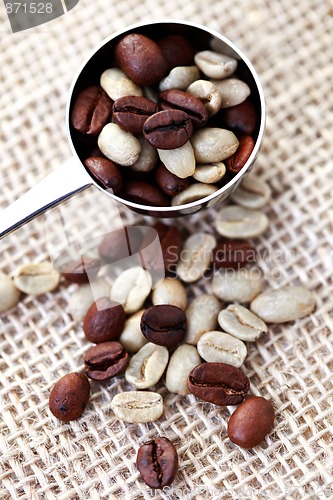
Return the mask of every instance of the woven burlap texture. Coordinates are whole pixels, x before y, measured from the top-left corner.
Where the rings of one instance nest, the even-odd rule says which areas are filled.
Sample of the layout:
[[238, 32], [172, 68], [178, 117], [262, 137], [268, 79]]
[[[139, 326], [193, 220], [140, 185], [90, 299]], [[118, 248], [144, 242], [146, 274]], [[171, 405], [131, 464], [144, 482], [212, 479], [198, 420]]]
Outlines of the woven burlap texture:
[[[81, 419], [64, 425], [52, 416], [48, 408], [49, 391], [59, 377], [71, 371], [83, 370], [82, 356], [90, 345], [84, 338], [81, 324], [74, 321], [68, 311], [69, 298], [75, 287], [62, 283], [57, 291], [37, 297], [24, 296], [17, 307], [0, 317], [0, 499], [168, 499], [272, 498], [282, 499], [333, 498], [332, 389], [333, 270], [333, 51], [332, 47], [333, 7], [331, 0], [121, 0], [116, 2], [80, 0], [79, 4], [68, 14], [41, 27], [13, 35], [1, 3], [1, 82], [0, 105], [1, 146], [1, 208], [6, 206], [69, 157], [70, 151], [65, 132], [65, 104], [70, 83], [79, 64], [101, 40], [116, 30], [136, 21], [167, 17], [197, 21], [224, 33], [248, 55], [260, 75], [267, 101], [267, 131], [255, 170], [271, 185], [273, 196], [266, 210], [270, 223], [269, 232], [254, 241], [260, 257], [259, 263], [269, 285], [276, 287], [288, 283], [304, 284], [317, 294], [317, 310], [310, 317], [291, 323], [270, 326], [268, 335], [249, 347], [244, 370], [251, 380], [251, 392], [271, 399], [276, 410], [275, 429], [260, 446], [246, 452], [230, 442], [225, 431], [231, 409], [203, 403], [192, 396], [182, 397], [168, 393], [162, 383], [156, 388], [164, 396], [165, 414], [158, 422], [145, 425], [126, 424], [115, 418], [110, 406], [114, 394], [131, 387], [122, 378], [100, 385], [93, 383], [91, 402]], [[56, 213], [35, 220], [1, 241], [1, 271], [11, 274], [22, 262], [48, 260], [64, 237]], [[179, 453], [180, 471], [169, 491], [151, 493], [140, 478], [135, 463], [138, 447], [149, 438], [162, 434], [173, 441]], [[63, 209], [72, 239], [100, 234], [119, 222], [117, 208], [94, 188], [66, 203]], [[214, 209], [173, 222], [187, 232], [213, 231]], [[141, 216], [122, 210], [122, 223], [147, 224]], [[190, 292], [196, 295], [209, 288], [209, 283], [201, 279]]]

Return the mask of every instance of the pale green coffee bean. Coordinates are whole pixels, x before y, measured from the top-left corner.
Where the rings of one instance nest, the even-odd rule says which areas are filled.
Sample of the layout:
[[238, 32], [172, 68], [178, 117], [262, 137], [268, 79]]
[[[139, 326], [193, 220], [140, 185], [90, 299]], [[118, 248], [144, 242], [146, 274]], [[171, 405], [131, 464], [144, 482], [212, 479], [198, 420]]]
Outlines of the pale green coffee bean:
[[217, 87], [220, 92], [222, 97], [222, 101], [221, 108], [226, 108], [238, 105], [239, 104], [246, 100], [246, 98], [250, 95], [251, 91], [250, 87], [246, 83], [241, 80], [234, 78], [229, 78], [224, 80], [213, 80], [212, 83]]
[[238, 148], [239, 142], [234, 133], [226, 129], [206, 127], [195, 131], [190, 140], [194, 151], [195, 158], [198, 163], [211, 163], [220, 162], [234, 154]]
[[204, 332], [216, 330], [217, 322], [217, 317], [221, 307], [219, 300], [212, 294], [201, 294], [194, 299], [188, 307], [186, 311], [186, 332], [184, 342], [195, 346]]
[[140, 325], [141, 323], [141, 319], [144, 309], [142, 309], [131, 315], [125, 322], [125, 325], [119, 339], [120, 342], [129, 353], [135, 353], [139, 351], [144, 345], [148, 343], [147, 339], [146, 339], [142, 333]]
[[183, 281], [189, 283], [193, 283], [203, 276], [204, 273], [209, 267], [211, 259], [211, 253], [216, 244], [216, 240], [214, 236], [207, 233], [199, 232], [193, 234], [186, 239], [181, 252], [177, 268], [178, 277]]
[[124, 271], [117, 277], [113, 284], [110, 296], [112, 301], [118, 302], [123, 305], [126, 314], [134, 313], [140, 309], [151, 290], [152, 286], [152, 278], [148, 271], [145, 270], [139, 266], [135, 266]]
[[202, 183], [210, 184], [215, 183], [221, 180], [224, 176], [226, 172], [226, 166], [221, 162], [215, 162], [217, 163], [203, 165], [199, 164], [196, 168], [192, 178]]
[[244, 239], [257, 237], [264, 233], [268, 229], [269, 221], [266, 215], [260, 211], [247, 209], [239, 206], [225, 206], [216, 213], [215, 226], [218, 233], [223, 236], [229, 238], [237, 238]]
[[69, 313], [75, 321], [81, 321], [85, 316], [90, 306], [96, 301], [100, 298], [105, 297], [109, 297], [111, 288], [109, 284], [103, 279], [97, 277], [97, 279], [85, 284], [80, 285], [72, 294], [69, 299], [67, 309]]
[[158, 156], [156, 148], [155, 148], [146, 141], [143, 136], [138, 137], [141, 148], [140, 154], [138, 160], [131, 166], [131, 170], [138, 172], [149, 172], [154, 169], [156, 165], [158, 160]]
[[38, 295], [52, 291], [58, 286], [60, 279], [60, 274], [55, 270], [50, 262], [43, 262], [39, 263], [35, 263], [25, 264], [16, 269], [14, 276], [14, 284], [17, 289], [27, 294], [34, 295]]
[[257, 316], [248, 309], [238, 304], [230, 304], [227, 308], [221, 311], [218, 316], [218, 322], [222, 330], [239, 339], [245, 341], [255, 341], [263, 334], [267, 332], [267, 325]]
[[250, 306], [251, 310], [267, 323], [281, 323], [291, 321], [302, 318], [310, 314], [314, 311], [316, 305], [316, 301], [314, 293], [303, 286], [288, 285], [278, 289], [268, 289], [254, 299]]
[[151, 295], [152, 303], [154, 305], [163, 305], [163, 304], [176, 306], [185, 311], [187, 304], [187, 297], [186, 290], [184, 286], [179, 280], [174, 278], [167, 277], [161, 281], [161, 282], [153, 291]]
[[161, 161], [170, 172], [181, 178], [186, 178], [194, 174], [196, 163], [193, 149], [189, 140], [183, 146], [170, 150], [164, 150], [158, 149], [157, 151]]
[[138, 389], [146, 389], [155, 385], [159, 381], [163, 374], [168, 363], [169, 357], [168, 349], [165, 347], [151, 343], [147, 343], [132, 357], [126, 370], [125, 375], [126, 380], [132, 384]]
[[123, 130], [120, 126], [114, 123], [107, 123], [102, 130], [98, 138], [98, 146], [104, 155], [111, 160], [122, 166], [130, 166], [136, 163], [140, 157], [141, 147], [139, 140], [131, 133]]
[[196, 66], [177, 66], [170, 71], [170, 73], [161, 80], [159, 86], [160, 91], [170, 90], [173, 89], [186, 90], [189, 85], [200, 78], [200, 72]]
[[128, 78], [123, 71], [117, 68], [111, 68], [104, 71], [101, 76], [100, 81], [100, 85], [109, 96], [114, 101], [121, 97], [128, 96], [142, 96], [143, 94], [142, 89]]
[[240, 340], [224, 332], [216, 331], [211, 331], [203, 334], [199, 340], [197, 346], [198, 352], [203, 359], [208, 362], [214, 362], [225, 363], [239, 368], [243, 363], [247, 354], [247, 349], [244, 343]]
[[199, 183], [195, 183], [190, 185], [185, 189], [173, 197], [171, 201], [171, 206], [178, 206], [187, 204], [207, 197], [216, 192], [219, 189], [215, 186], [210, 184]]
[[247, 269], [249, 268], [241, 268], [243, 269], [236, 270], [232, 269], [220, 270], [214, 275], [212, 282], [212, 292], [221, 300], [231, 303], [235, 302], [244, 303], [250, 303], [255, 297], [261, 293], [265, 285], [264, 279], [259, 269], [255, 268]]
[[196, 80], [186, 89], [186, 93], [187, 92], [196, 97], [202, 100], [207, 110], [210, 117], [216, 114], [220, 110], [222, 102], [222, 98], [221, 94], [216, 86], [211, 82], [207, 80]]
[[190, 392], [187, 385], [187, 379], [189, 374], [194, 367], [202, 362], [195, 346], [185, 344], [181, 344], [174, 352], [170, 358], [166, 374], [166, 387], [170, 392], [182, 395], [186, 395]]
[[229, 56], [210, 50], [197, 52], [194, 58], [195, 63], [199, 68], [207, 77], [217, 79], [223, 79], [229, 77], [236, 71], [237, 65], [237, 60]]
[[123, 392], [116, 395], [112, 400], [111, 407], [117, 417], [122, 420], [129, 423], [149, 423], [157, 420], [162, 416], [164, 409], [162, 396], [158, 393], [146, 391], [130, 391], [128, 392]]
[[271, 196], [271, 190], [267, 183], [258, 176], [251, 173], [246, 175], [244, 179], [236, 190], [231, 194], [231, 199], [238, 204], [244, 207], [252, 209], [256, 209], [261, 208], [265, 206], [269, 200]]
[[6, 275], [0, 272], [0, 313], [5, 312], [14, 307], [19, 301], [21, 293], [14, 284], [12, 279]]

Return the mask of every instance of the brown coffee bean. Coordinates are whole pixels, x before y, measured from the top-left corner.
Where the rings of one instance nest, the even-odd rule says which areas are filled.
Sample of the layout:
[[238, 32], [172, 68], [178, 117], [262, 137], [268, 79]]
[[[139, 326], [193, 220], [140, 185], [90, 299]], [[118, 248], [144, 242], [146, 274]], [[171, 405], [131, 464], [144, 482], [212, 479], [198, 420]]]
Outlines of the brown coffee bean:
[[49, 407], [54, 416], [64, 422], [72, 421], [80, 417], [88, 404], [90, 393], [90, 386], [88, 378], [85, 374], [73, 372], [67, 374], [57, 381], [50, 393], [49, 400]]
[[255, 133], [257, 125], [257, 112], [255, 107], [252, 101], [248, 98], [238, 105], [227, 108], [221, 110], [219, 114], [220, 121], [220, 125], [225, 128], [231, 130], [236, 133], [246, 135], [252, 135]]
[[[170, 273], [175, 270], [181, 250], [181, 239], [182, 239], [180, 231], [175, 226], [168, 226], [158, 221], [153, 227], [157, 233], [159, 238], [162, 254], [165, 273]], [[140, 252], [144, 252], [144, 259], [141, 260], [145, 263], [145, 268], [151, 272], [154, 271], [160, 271], [160, 259], [155, 250], [155, 246], [151, 245], [155, 236], [154, 232], [148, 231], [140, 247]]]
[[239, 137], [239, 145], [235, 153], [231, 156], [225, 160], [225, 166], [229, 172], [235, 174], [239, 172], [243, 167], [250, 156], [253, 150], [255, 143], [252, 137], [248, 135], [244, 135]]
[[161, 163], [156, 170], [155, 175], [155, 179], [157, 184], [162, 191], [169, 196], [172, 197], [186, 189], [189, 185], [189, 178], [182, 179], [177, 176], [171, 172], [165, 167], [163, 163]]
[[188, 377], [188, 387], [191, 393], [205, 401], [213, 403], [220, 406], [235, 405], [240, 404], [244, 399], [249, 389], [249, 378], [238, 368], [224, 363], [206, 362], [195, 367], [190, 373]]
[[142, 333], [150, 342], [167, 347], [173, 347], [183, 340], [186, 328], [186, 317], [184, 312], [176, 306], [170, 305], [157, 305], [147, 308], [142, 316], [140, 325]]
[[173, 109], [177, 109], [185, 112], [191, 119], [194, 127], [201, 127], [205, 125], [208, 119], [208, 112], [203, 102], [198, 98], [193, 95], [178, 89], [170, 89], [172, 90], [167, 90], [161, 93], [159, 97], [158, 104], [159, 109], [164, 110]]
[[178, 455], [174, 446], [170, 440], [164, 437], [156, 437], [141, 446], [138, 451], [136, 463], [143, 480], [150, 488], [162, 488], [171, 484], [175, 478], [178, 470]]
[[115, 58], [120, 67], [129, 78], [137, 85], [153, 85], [158, 83], [167, 71], [168, 65], [166, 60], [159, 46], [151, 39], [144, 35], [137, 33], [131, 33], [123, 37], [117, 44], [115, 48]]
[[128, 354], [120, 342], [114, 341], [109, 342], [104, 342], [90, 348], [84, 355], [85, 371], [88, 377], [95, 380], [107, 380], [123, 372], [127, 368], [129, 361], [129, 356]]
[[98, 248], [99, 254], [103, 260], [109, 263], [116, 262], [136, 253], [140, 247], [143, 237], [139, 227], [124, 227], [108, 233], [104, 236]]
[[262, 397], [250, 397], [241, 404], [231, 416], [228, 423], [228, 435], [231, 441], [243, 448], [247, 449], [252, 448], [258, 445], [272, 429], [274, 424], [275, 414], [273, 406], [271, 402]]
[[144, 97], [134, 96], [125, 96], [116, 100], [113, 105], [112, 114], [114, 120], [121, 128], [134, 134], [141, 134], [144, 123], [149, 116], [153, 115], [156, 111], [156, 103]]
[[112, 189], [114, 194], [117, 195], [119, 194], [122, 188], [122, 176], [120, 171], [118, 167], [115, 163], [108, 159], [101, 156], [91, 156], [84, 161], [84, 165], [99, 184], [108, 189]]
[[231, 268], [236, 269], [244, 266], [248, 263], [256, 261], [256, 252], [253, 246], [246, 240], [235, 239], [233, 240], [224, 240], [218, 243], [212, 252], [212, 262], [216, 268]]
[[100, 268], [100, 260], [95, 258], [86, 258], [82, 255], [80, 261], [74, 262], [72, 261], [65, 264], [60, 271], [63, 277], [68, 281], [72, 283], [76, 283], [80, 284], [84, 283], [88, 283], [90, 279], [94, 279], [96, 276]]
[[92, 86], [82, 91], [76, 99], [71, 114], [71, 121], [73, 128], [82, 134], [94, 136], [97, 136], [108, 121], [111, 115], [112, 109], [112, 101], [100, 86]]
[[153, 146], [159, 149], [166, 150], [175, 149], [180, 147], [186, 143], [192, 135], [193, 127], [191, 119], [187, 113], [179, 110], [172, 109], [170, 110], [164, 110], [156, 113], [147, 119], [143, 127], [143, 134], [146, 140]]
[[193, 64], [194, 54], [194, 50], [190, 43], [189, 43], [187, 39], [180, 35], [168, 35], [160, 39], [158, 42], [157, 42], [164, 56], [167, 61], [169, 70], [177, 66], [189, 66]]
[[170, 206], [170, 199], [157, 187], [147, 182], [138, 180], [133, 180], [125, 183], [122, 193], [122, 197], [132, 202], [144, 205], [157, 206]]
[[123, 307], [121, 304], [111, 301], [107, 296], [99, 299], [91, 305], [84, 319], [83, 325], [83, 329], [87, 339], [92, 342], [98, 344], [100, 343], [118, 339], [124, 327], [125, 321], [125, 312]]

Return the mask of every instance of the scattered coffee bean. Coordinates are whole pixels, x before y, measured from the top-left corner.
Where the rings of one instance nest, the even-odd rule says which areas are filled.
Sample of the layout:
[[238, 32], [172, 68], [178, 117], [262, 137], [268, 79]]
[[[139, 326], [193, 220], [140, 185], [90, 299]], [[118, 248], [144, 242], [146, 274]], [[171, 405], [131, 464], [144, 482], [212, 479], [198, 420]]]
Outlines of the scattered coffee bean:
[[125, 181], [121, 195], [130, 201], [135, 203], [152, 206], [169, 206], [170, 202], [167, 196], [157, 187], [147, 182], [139, 180], [130, 180], [126, 182]]
[[252, 174], [247, 174], [237, 189], [232, 193], [231, 198], [234, 202], [246, 208], [255, 209], [261, 208], [265, 206], [269, 200], [271, 196], [271, 190], [267, 183], [258, 176]]
[[198, 183], [194, 183], [177, 195], [172, 198], [171, 205], [176, 206], [184, 205], [207, 197], [216, 192], [218, 188], [210, 184]]
[[92, 86], [82, 91], [76, 99], [71, 114], [71, 123], [74, 129], [83, 134], [93, 136], [97, 136], [108, 121], [111, 115], [112, 107], [112, 101], [100, 86]]
[[197, 166], [193, 175], [194, 179], [202, 183], [212, 184], [217, 182], [221, 180], [224, 176], [226, 172], [226, 166], [221, 162], [217, 162], [212, 164], [200, 165]]
[[177, 268], [178, 275], [181, 280], [188, 283], [193, 283], [203, 276], [207, 268], [209, 268], [211, 252], [216, 245], [216, 240], [213, 235], [206, 233], [195, 233], [186, 239], [182, 250]]
[[257, 268], [253, 269], [242, 268], [238, 270], [224, 270], [222, 269], [215, 273], [212, 282], [212, 291], [220, 300], [231, 303], [235, 302], [248, 303], [252, 301], [255, 297], [261, 293], [264, 287], [264, 279], [261, 272]]
[[157, 150], [146, 141], [143, 136], [139, 136], [138, 138], [141, 148], [140, 154], [138, 160], [129, 168], [135, 172], [140, 172], [144, 173], [152, 171], [156, 166], [158, 162], [158, 157]]
[[190, 371], [188, 379], [188, 386], [191, 393], [203, 400], [220, 406], [239, 405], [244, 399], [249, 389], [250, 383], [249, 379], [239, 368], [223, 363], [202, 363]]
[[254, 299], [250, 306], [251, 310], [267, 323], [281, 323], [291, 321], [302, 318], [310, 314], [314, 311], [316, 305], [316, 301], [314, 293], [303, 286], [288, 285], [277, 289], [270, 289], [266, 290]]
[[128, 256], [135, 254], [138, 250], [142, 241], [142, 234], [139, 228], [134, 226], [126, 227], [125, 225], [124, 227], [111, 231], [104, 236], [98, 248], [99, 254], [103, 260], [109, 263], [120, 261]]
[[100, 260], [96, 258], [87, 258], [82, 255], [80, 261], [75, 262], [71, 261], [66, 263], [65, 265], [61, 267], [61, 274], [68, 282], [82, 284], [87, 283], [92, 280], [96, 277], [101, 265]]
[[175, 89], [183, 90], [185, 91], [188, 86], [200, 77], [200, 72], [196, 66], [177, 66], [170, 71], [170, 73], [161, 80], [159, 86], [160, 91], [163, 91]]
[[123, 329], [125, 321], [125, 312], [123, 307], [120, 303], [113, 301], [106, 297], [102, 297], [91, 305], [84, 319], [83, 325], [83, 329], [87, 339], [96, 344], [118, 339]]
[[143, 134], [146, 140], [153, 146], [161, 150], [172, 150], [181, 147], [188, 141], [192, 134], [193, 130], [192, 120], [188, 114], [183, 111], [176, 109], [165, 109], [154, 114], [145, 121], [143, 128]]
[[219, 210], [216, 215], [215, 226], [218, 233], [223, 236], [229, 238], [242, 238], [242, 239], [258, 237], [266, 231], [269, 226], [269, 220], [265, 214], [256, 210], [250, 210], [237, 206], [226, 206]]
[[125, 131], [115, 123], [108, 123], [101, 132], [98, 138], [98, 145], [103, 154], [108, 158], [118, 164], [124, 166], [131, 166], [138, 160], [141, 150], [140, 143], [136, 137], [129, 132]]
[[111, 292], [111, 300], [122, 303], [126, 314], [134, 313], [140, 309], [150, 292], [152, 287], [152, 279], [149, 273], [140, 266], [135, 266], [124, 271], [117, 277], [113, 284]]
[[172, 35], [168, 35], [158, 40], [158, 44], [168, 64], [168, 69], [171, 69], [177, 66], [189, 66], [193, 64], [194, 50], [192, 46], [189, 42], [185, 37], [178, 35], [174, 34]]
[[151, 488], [158, 489], [170, 485], [174, 480], [178, 470], [178, 457], [176, 449], [170, 440], [164, 437], [157, 437], [147, 442], [140, 447], [138, 451], [136, 463], [144, 482]]
[[231, 416], [228, 423], [228, 435], [231, 441], [243, 448], [247, 449], [252, 448], [258, 445], [272, 429], [274, 424], [275, 414], [274, 409], [271, 402], [262, 397], [253, 396], [241, 403]]
[[112, 116], [115, 122], [123, 129], [134, 134], [142, 134], [143, 126], [147, 118], [154, 114], [156, 110], [156, 103], [144, 97], [136, 96], [125, 96], [118, 99], [113, 103]]
[[[255, 107], [252, 101], [248, 98], [240, 104], [231, 107], [222, 109], [220, 114], [219, 112], [221, 126], [234, 132], [238, 134], [248, 135], [252, 135], [255, 133], [257, 125], [257, 112]], [[222, 95], [221, 98], [222, 101]]]
[[126, 96], [143, 96], [142, 88], [137, 85], [131, 80], [130, 80], [122, 70], [118, 68], [111, 68], [104, 71], [101, 76], [100, 81], [100, 85], [112, 100], [115, 101], [120, 98]]
[[222, 97], [222, 103], [221, 107], [224, 108], [235, 106], [243, 102], [249, 96], [251, 92], [250, 88], [244, 81], [234, 78], [230, 78], [222, 80], [213, 80], [213, 82], [216, 86], [220, 92]]
[[141, 330], [143, 334], [150, 342], [167, 347], [173, 347], [182, 341], [184, 337], [186, 329], [186, 317], [184, 312], [178, 307], [171, 305], [157, 305], [148, 308], [141, 317]]
[[218, 322], [222, 330], [239, 339], [245, 341], [254, 341], [267, 332], [267, 326], [261, 319], [246, 308], [238, 304], [230, 304], [227, 308], [221, 311], [218, 316]]
[[194, 152], [196, 161], [199, 163], [211, 163], [220, 162], [225, 159], [234, 154], [238, 147], [239, 142], [236, 136], [231, 131], [224, 129], [207, 127], [205, 128], [196, 130], [191, 138], [191, 142]]
[[229, 268], [238, 269], [245, 266], [247, 264], [256, 262], [256, 253], [255, 249], [248, 241], [239, 239], [233, 239], [231, 240], [224, 240], [219, 242], [212, 252], [212, 262], [216, 268]]
[[49, 398], [49, 408], [55, 417], [64, 422], [68, 422], [79, 418], [83, 413], [88, 403], [90, 395], [90, 386], [88, 378], [85, 374], [73, 372], [65, 375], [57, 381], [50, 393]]
[[153, 305], [163, 305], [163, 304], [176, 306], [181, 309], [185, 311], [187, 304], [187, 297], [186, 290], [184, 286], [178, 279], [167, 277], [152, 291], [151, 297]]
[[129, 364], [129, 356], [121, 343], [114, 341], [109, 342], [103, 342], [92, 347], [84, 354], [85, 372], [88, 377], [94, 380], [101, 380], [99, 381], [107, 380], [123, 372]]
[[146, 391], [131, 391], [120, 393], [114, 396], [111, 403], [111, 407], [117, 417], [122, 420], [129, 423], [146, 423], [156, 421], [162, 416], [164, 409], [162, 396], [158, 393]]
[[94, 302], [103, 297], [108, 297], [110, 293], [110, 286], [105, 280], [101, 278], [97, 278], [89, 283], [81, 285], [78, 289], [74, 291], [69, 300], [68, 306], [68, 310], [70, 314], [75, 321], [82, 321], [84, 318], [89, 308]]
[[187, 381], [189, 374], [193, 368], [202, 362], [195, 346], [185, 344], [181, 344], [174, 352], [171, 357], [167, 368], [165, 385], [170, 392], [182, 395], [187, 395], [189, 392]]
[[16, 287], [13, 282], [13, 280], [4, 274], [0, 272], [0, 313], [6, 312], [15, 306], [19, 301], [21, 293]]
[[50, 262], [43, 262], [37, 263], [24, 264], [17, 268], [15, 272], [13, 281], [16, 288], [24, 293], [32, 295], [38, 295], [52, 291], [58, 286], [60, 279], [60, 274], [55, 270]]
[[213, 116], [220, 110], [222, 102], [222, 98], [221, 94], [216, 86], [212, 82], [205, 80], [195, 80], [185, 91], [195, 96], [202, 100], [207, 110], [209, 117]]
[[194, 58], [196, 64], [203, 73], [209, 78], [222, 79], [229, 77], [236, 71], [237, 65], [237, 60], [229, 56], [213, 51], [209, 50], [205, 50], [197, 53]]
[[243, 363], [247, 354], [247, 349], [244, 343], [240, 340], [224, 332], [218, 331], [211, 331], [203, 334], [198, 341], [197, 348], [200, 355], [205, 361], [212, 362], [219, 362], [228, 364], [239, 368]]
[[188, 344], [196, 345], [202, 334], [208, 331], [213, 331], [217, 325], [217, 317], [221, 307], [219, 300], [212, 294], [201, 294], [194, 299], [186, 310], [187, 326], [184, 342]]
[[163, 110], [174, 109], [180, 110], [186, 113], [191, 119], [192, 123], [194, 127], [200, 127], [204, 126], [208, 119], [208, 112], [203, 102], [198, 98], [188, 93], [181, 90], [175, 89], [167, 90], [161, 93], [159, 97], [158, 105], [159, 109]]
[[114, 194], [117, 195], [119, 194], [122, 188], [122, 176], [118, 167], [115, 163], [108, 159], [101, 157], [97, 157], [96, 156], [87, 158], [84, 162], [84, 165], [97, 182], [107, 189], [112, 189]]
[[233, 155], [226, 159], [225, 164], [228, 171], [234, 174], [236, 174], [244, 167], [250, 156], [254, 148], [255, 142], [251, 136], [239, 136], [239, 145], [237, 151]]
[[181, 147], [169, 150], [158, 149], [158, 154], [161, 161], [168, 170], [175, 175], [182, 179], [189, 177], [195, 172], [196, 163], [193, 149], [189, 140]]
[[169, 354], [166, 347], [149, 342], [140, 349], [131, 359], [125, 374], [126, 380], [139, 389], [146, 389], [155, 385], [156, 385], [162, 376], [165, 370], [169, 360]]
[[135, 353], [139, 351], [148, 341], [144, 336], [141, 331], [141, 319], [144, 309], [141, 309], [126, 319], [124, 328], [120, 336], [119, 340], [126, 350], [131, 353]]
[[163, 192], [169, 196], [174, 197], [179, 193], [185, 190], [189, 185], [189, 178], [181, 179], [176, 175], [172, 173], [165, 167], [163, 163], [161, 163], [156, 170], [155, 177], [156, 182], [158, 186]]

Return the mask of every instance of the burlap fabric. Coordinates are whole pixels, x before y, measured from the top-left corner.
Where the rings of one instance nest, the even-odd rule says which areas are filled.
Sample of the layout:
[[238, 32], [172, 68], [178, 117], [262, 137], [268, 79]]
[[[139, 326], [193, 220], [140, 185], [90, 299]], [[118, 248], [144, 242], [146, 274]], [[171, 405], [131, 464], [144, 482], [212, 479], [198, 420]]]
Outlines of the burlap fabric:
[[[38, 28], [12, 35], [1, 3], [1, 74], [0, 111], [1, 137], [0, 204], [3, 208], [71, 155], [65, 132], [64, 117], [67, 92], [75, 70], [96, 44], [115, 30], [137, 21], [168, 17], [197, 21], [222, 32], [237, 43], [252, 60], [262, 80], [268, 104], [267, 132], [255, 170], [271, 185], [273, 197], [266, 211], [270, 221], [270, 230], [256, 241], [261, 266], [269, 284], [302, 283], [317, 293], [317, 311], [309, 317], [294, 323], [270, 327], [269, 334], [255, 345], [250, 345], [244, 369], [251, 380], [251, 390], [272, 400], [276, 409], [276, 426], [262, 446], [246, 452], [232, 444], [225, 433], [231, 408], [223, 409], [186, 397], [169, 394], [161, 383], [158, 388], [165, 400], [165, 414], [157, 423], [146, 425], [129, 425], [116, 420], [110, 407], [111, 399], [117, 392], [130, 389], [123, 380], [92, 386], [91, 402], [83, 417], [69, 424], [60, 424], [48, 410], [48, 393], [58, 378], [68, 372], [82, 369], [82, 356], [89, 346], [83, 337], [81, 325], [72, 320], [67, 308], [70, 295], [75, 288], [62, 284], [56, 292], [35, 298], [26, 295], [15, 309], [0, 316], [0, 499], [115, 499], [166, 498], [178, 499], [263, 498], [296, 499], [333, 498], [332, 340], [333, 150], [333, 5], [331, 0], [213, 0], [209, 2], [198, 0], [120, 0], [116, 2], [80, 0], [79, 5], [65, 16]], [[41, 217], [1, 241], [1, 270], [11, 274], [20, 263], [50, 259], [64, 237], [59, 221]], [[180, 471], [169, 492], [150, 492], [140, 478], [134, 462], [138, 448], [148, 437], [164, 434], [173, 441], [179, 451]], [[118, 223], [117, 208], [93, 189], [67, 203], [63, 210], [73, 238], [97, 235]], [[212, 230], [213, 209], [175, 222], [187, 231]], [[122, 210], [120, 219], [127, 223], [148, 223], [141, 217]], [[202, 281], [190, 293], [198, 294], [210, 285]]]

